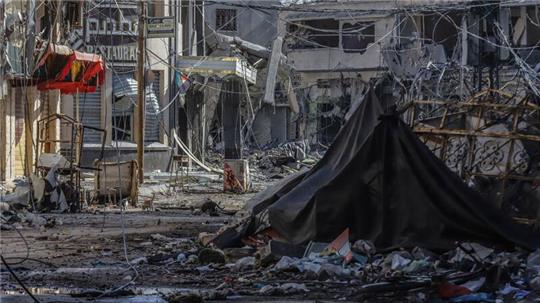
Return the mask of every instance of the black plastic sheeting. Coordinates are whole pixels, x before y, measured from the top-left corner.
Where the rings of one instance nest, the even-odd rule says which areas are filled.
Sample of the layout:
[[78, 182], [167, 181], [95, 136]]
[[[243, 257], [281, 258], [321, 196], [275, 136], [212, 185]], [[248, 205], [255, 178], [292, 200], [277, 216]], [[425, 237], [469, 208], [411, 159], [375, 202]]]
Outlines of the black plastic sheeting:
[[255, 233], [270, 226], [289, 242], [299, 244], [315, 241], [329, 242], [349, 227], [351, 240], [364, 239], [371, 240], [378, 249], [387, 249], [418, 246], [434, 250], [445, 250], [455, 247], [456, 241], [478, 242], [486, 245], [509, 246], [515, 245], [530, 249], [540, 248], [540, 235], [527, 227], [517, 224], [474, 190], [470, 188], [424, 145], [396, 113], [383, 114], [378, 98], [372, 90], [358, 109], [345, 125], [321, 161], [309, 171], [296, 174], [256, 196], [250, 205], [252, 217], [235, 228], [231, 228], [217, 237], [214, 242], [218, 247], [237, 245], [242, 237]]

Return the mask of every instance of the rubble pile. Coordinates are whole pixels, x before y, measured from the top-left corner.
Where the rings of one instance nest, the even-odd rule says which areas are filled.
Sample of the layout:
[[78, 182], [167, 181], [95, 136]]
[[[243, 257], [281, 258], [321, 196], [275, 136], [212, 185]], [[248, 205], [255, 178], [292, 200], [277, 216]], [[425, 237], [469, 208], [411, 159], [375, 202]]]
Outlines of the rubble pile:
[[450, 302], [472, 302], [502, 300], [502, 302], [513, 302], [525, 299], [536, 299], [540, 294], [538, 281], [540, 273], [537, 260], [540, 256], [540, 250], [530, 253], [518, 251], [512, 253], [495, 251], [475, 243], [463, 243], [456, 249], [439, 255], [418, 247], [411, 250], [398, 250], [386, 254], [367, 251], [361, 248], [367, 242], [361, 240], [354, 243], [350, 252], [350, 257], [341, 256], [337, 253], [312, 253], [301, 258], [283, 257], [268, 270], [269, 274], [292, 278], [296, 277], [322, 281], [344, 281], [355, 286], [349, 295], [358, 298], [366, 298], [372, 296], [400, 296], [404, 294], [416, 298], [412, 301], [422, 302], [428, 300], [446, 300]]
[[[184, 251], [176, 254], [162, 253], [144, 258], [143, 262], [164, 265], [180, 262], [188, 271], [192, 269], [204, 277], [223, 276], [223, 283], [212, 289], [178, 291], [164, 297], [169, 302], [186, 302], [197, 297], [198, 302], [242, 296], [332, 299], [357, 301], [361, 300], [415, 302], [531, 302], [540, 299], [540, 249], [532, 252], [517, 249], [511, 252], [489, 248], [477, 243], [457, 243], [455, 249], [442, 253], [438, 253], [418, 247], [388, 251], [379, 251], [370, 241], [360, 240], [351, 243], [343, 238], [344, 233], [331, 243], [312, 242], [305, 246], [298, 246], [271, 240], [258, 248], [247, 246], [241, 248], [217, 249], [203, 246], [192, 241], [182, 241]], [[153, 239], [170, 248], [174, 241], [160, 235], [152, 235]], [[134, 264], [142, 261], [133, 259]]]
[[36, 228], [43, 229], [57, 225], [61, 221], [54, 218], [49, 218], [47, 219], [42, 216], [35, 214], [24, 209], [18, 209], [11, 207], [6, 207], [7, 203], [3, 202], [0, 202], [2, 206], [1, 207], [1, 213], [0, 217], [2, 221], [0, 224], [0, 230], [7, 230], [22, 229], [24, 224], [25, 225]]
[[323, 148], [318, 150], [311, 149], [308, 143], [304, 141], [294, 141], [281, 144], [277, 147], [254, 151], [252, 151], [248, 159], [252, 166], [258, 168], [265, 177], [271, 179], [281, 179], [290, 174], [305, 169], [309, 169], [321, 159], [327, 149]]
[[59, 213], [68, 211], [73, 204], [71, 200], [67, 200], [63, 190], [67, 187], [61, 188], [61, 184], [58, 183], [57, 177], [52, 174], [46, 178], [41, 178], [35, 175], [31, 177], [31, 183], [22, 179], [18, 179], [14, 184], [13, 189], [9, 190], [6, 187], [0, 195], [1, 225], [2, 230], [22, 229], [22, 223], [33, 227], [42, 228], [56, 225], [51, 219], [47, 219], [30, 211], [34, 209], [44, 212], [55, 212]]
[[28, 202], [30, 199], [30, 189], [27, 183], [17, 179], [17, 185], [11, 192], [4, 188], [0, 195], [0, 209], [1, 213], [0, 216], [1, 220], [0, 225], [1, 230], [8, 230], [19, 229], [23, 228], [21, 224], [28, 223], [28, 225], [37, 227], [44, 226], [47, 220], [37, 215], [31, 213], [26, 210], [28, 206]]

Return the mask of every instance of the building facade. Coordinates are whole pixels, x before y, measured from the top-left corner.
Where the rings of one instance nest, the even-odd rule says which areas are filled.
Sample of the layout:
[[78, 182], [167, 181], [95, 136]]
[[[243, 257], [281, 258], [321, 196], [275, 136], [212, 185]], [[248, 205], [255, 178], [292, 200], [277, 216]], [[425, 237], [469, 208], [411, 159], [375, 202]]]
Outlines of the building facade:
[[[0, 41], [2, 77], [0, 93], [0, 111], [2, 123], [0, 130], [0, 180], [11, 180], [31, 173], [35, 160], [38, 121], [54, 114], [63, 114], [91, 127], [103, 129], [107, 132], [85, 131], [82, 155], [82, 166], [92, 167], [94, 160], [101, 157], [101, 144], [105, 142], [104, 161], [135, 159], [136, 150], [133, 135], [137, 85], [136, 73], [139, 1], [0, 1], [2, 40]], [[167, 106], [170, 101], [169, 91], [171, 83], [170, 73], [173, 55], [170, 46], [172, 37], [146, 39], [146, 78], [145, 141], [147, 156], [146, 170], [167, 169], [170, 153], [168, 137], [169, 121]], [[104, 63], [105, 75], [95, 92], [83, 92], [63, 94], [58, 90], [38, 90], [32, 77], [34, 61], [40, 56], [39, 52], [48, 42], [83, 53], [100, 55]], [[47, 124], [47, 137], [56, 139], [57, 143], [47, 145], [47, 152], [64, 152], [68, 144], [60, 139], [72, 137], [71, 129], [59, 123]], [[147, 3], [148, 17], [164, 17], [170, 14], [170, 6], [167, 0]]]

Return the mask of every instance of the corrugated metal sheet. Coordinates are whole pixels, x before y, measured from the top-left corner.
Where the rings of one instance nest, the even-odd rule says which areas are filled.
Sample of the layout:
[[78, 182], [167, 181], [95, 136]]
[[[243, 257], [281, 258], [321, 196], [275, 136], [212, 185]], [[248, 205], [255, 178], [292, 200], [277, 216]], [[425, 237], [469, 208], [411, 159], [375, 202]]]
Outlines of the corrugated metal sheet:
[[113, 76], [113, 94], [115, 99], [112, 105], [112, 112], [113, 116], [117, 116], [132, 115], [135, 105], [137, 101], [137, 88], [138, 84], [131, 74], [118, 74]]
[[[79, 98], [80, 106], [80, 118], [83, 124], [86, 125], [101, 128], [101, 87], [98, 87], [95, 93], [88, 93], [80, 94]], [[86, 130], [84, 134], [84, 143], [101, 143], [101, 133], [94, 131]]]
[[147, 89], [146, 94], [146, 109], [145, 142], [154, 142], [159, 141], [159, 118], [158, 113], [160, 109], [159, 106], [160, 86], [161, 76], [160, 78], [160, 73], [155, 73], [155, 78], [153, 82]]
[[114, 96], [117, 98], [128, 96], [137, 96], [137, 82], [131, 74], [119, 74], [113, 76]]
[[[133, 78], [131, 74], [125, 74], [121, 75], [115, 75], [113, 79], [113, 93], [116, 98], [121, 98], [113, 104], [113, 116], [126, 115], [132, 115], [137, 99], [137, 81]], [[159, 110], [160, 83], [161, 81], [160, 74], [156, 72], [154, 82], [146, 87], [145, 132], [145, 142], [154, 142], [159, 141], [159, 118], [158, 114]]]

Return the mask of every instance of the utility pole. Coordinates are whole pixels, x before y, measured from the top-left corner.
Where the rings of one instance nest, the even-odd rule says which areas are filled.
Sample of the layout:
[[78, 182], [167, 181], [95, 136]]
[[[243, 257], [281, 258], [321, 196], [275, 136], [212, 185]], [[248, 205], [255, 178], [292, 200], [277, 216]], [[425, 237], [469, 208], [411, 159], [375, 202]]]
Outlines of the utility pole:
[[145, 45], [146, 47], [145, 38], [146, 10], [146, 0], [140, 0], [140, 10], [138, 30], [139, 30], [138, 43], [138, 58], [137, 62], [138, 88], [138, 98], [136, 111], [135, 136], [137, 147], [137, 159], [139, 183], [142, 184], [144, 180], [144, 126], [145, 104], [145, 92], [144, 65]]
[[[25, 84], [22, 88], [24, 111], [24, 130], [25, 134], [24, 165], [25, 176], [30, 177], [32, 172], [34, 152], [32, 143], [33, 141], [33, 129], [35, 98], [35, 90], [30, 95], [28, 91], [32, 89]], [[30, 0], [26, 2], [26, 33], [23, 70], [25, 79], [30, 79], [33, 71], [33, 57], [35, 46], [35, 0]]]

